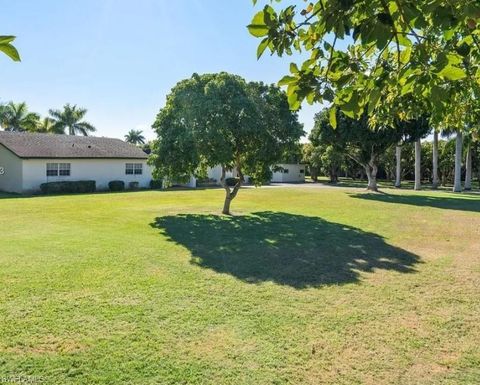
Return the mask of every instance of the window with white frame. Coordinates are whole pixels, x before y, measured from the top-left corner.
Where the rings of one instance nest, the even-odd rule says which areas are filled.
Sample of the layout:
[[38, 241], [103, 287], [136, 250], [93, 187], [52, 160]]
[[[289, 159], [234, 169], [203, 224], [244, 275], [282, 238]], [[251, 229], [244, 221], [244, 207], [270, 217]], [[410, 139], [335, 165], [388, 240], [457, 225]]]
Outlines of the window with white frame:
[[46, 168], [46, 176], [70, 176], [71, 172], [71, 164], [69, 163], [47, 163]]
[[137, 175], [142, 175], [143, 171], [143, 167], [142, 163], [136, 163], [134, 167], [134, 174]]
[[58, 163], [47, 163], [46, 168], [46, 176], [58, 176]]
[[125, 174], [128, 175], [142, 175], [143, 173], [143, 164], [141, 163], [126, 163]]
[[71, 170], [71, 164], [69, 163], [59, 163], [59, 176], [70, 176]]

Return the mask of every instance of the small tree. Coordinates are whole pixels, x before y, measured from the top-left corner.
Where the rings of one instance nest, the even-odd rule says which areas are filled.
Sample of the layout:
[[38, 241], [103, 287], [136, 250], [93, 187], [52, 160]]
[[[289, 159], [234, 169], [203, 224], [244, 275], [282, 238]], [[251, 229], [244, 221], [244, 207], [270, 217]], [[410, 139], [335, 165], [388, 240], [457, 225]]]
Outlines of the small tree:
[[[189, 79], [179, 82], [167, 97], [166, 106], [161, 109], [153, 125], [159, 138], [153, 143], [151, 162], [155, 167], [155, 176], [178, 181], [189, 179], [191, 175], [205, 177], [208, 168], [220, 165], [222, 170], [220, 182], [226, 191], [223, 214], [230, 214], [230, 205], [244, 182], [244, 176], [248, 174], [255, 185], [259, 185], [271, 179], [271, 167], [280, 162], [286, 152], [298, 143], [303, 131], [296, 114], [290, 111], [285, 93], [275, 86], [261, 83], [247, 83], [241, 77], [222, 72], [218, 74], [194, 75]], [[226, 182], [226, 171], [233, 171], [237, 177], [233, 186]]]

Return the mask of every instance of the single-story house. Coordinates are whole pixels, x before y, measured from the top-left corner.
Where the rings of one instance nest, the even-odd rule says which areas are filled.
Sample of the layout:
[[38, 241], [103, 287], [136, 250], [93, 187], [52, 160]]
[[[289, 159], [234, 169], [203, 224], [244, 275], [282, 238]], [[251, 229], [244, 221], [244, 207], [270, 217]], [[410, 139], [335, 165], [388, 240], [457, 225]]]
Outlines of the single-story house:
[[275, 183], [301, 183], [305, 182], [305, 165], [301, 164], [278, 164], [273, 173], [271, 181]]
[[148, 187], [152, 177], [152, 169], [147, 163], [148, 156], [139, 148], [118, 139], [99, 137], [90, 137], [34, 133], [0, 132], [0, 191], [20, 193], [29, 193], [38, 191], [42, 183], [60, 181], [96, 180], [97, 190], [108, 189], [108, 183], [113, 180], [123, 180], [128, 187], [129, 182], [138, 182], [140, 187]]

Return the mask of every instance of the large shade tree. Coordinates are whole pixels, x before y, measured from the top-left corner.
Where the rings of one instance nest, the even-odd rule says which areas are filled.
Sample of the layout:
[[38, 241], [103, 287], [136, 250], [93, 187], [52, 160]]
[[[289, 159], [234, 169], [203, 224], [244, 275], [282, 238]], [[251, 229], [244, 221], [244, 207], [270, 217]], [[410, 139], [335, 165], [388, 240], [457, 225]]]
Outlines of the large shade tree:
[[[179, 82], [167, 97], [166, 106], [161, 109], [153, 125], [158, 137], [153, 146], [151, 160], [155, 168], [156, 176], [178, 181], [188, 179], [191, 175], [205, 176], [208, 167], [221, 166], [221, 183], [226, 191], [223, 214], [229, 214], [231, 201], [235, 198], [247, 175], [257, 186], [271, 178], [271, 167], [278, 163], [289, 149], [296, 145], [303, 133], [302, 127], [298, 122], [296, 114], [290, 111], [285, 93], [275, 86], [261, 83], [248, 83], [241, 77], [222, 72], [217, 74], [194, 75], [189, 79]], [[233, 171], [237, 177], [233, 182], [225, 177], [228, 171]]]
[[[304, 102], [331, 102], [331, 124], [335, 126], [336, 109], [340, 109], [346, 116], [359, 118], [363, 113], [369, 114], [372, 124], [391, 125], [397, 119], [410, 119], [428, 113], [431, 127], [454, 130], [458, 133], [456, 179], [454, 191], [460, 191], [461, 152], [463, 131], [473, 123], [478, 127], [480, 91], [480, 3], [476, 0], [424, 0], [410, 1], [388, 0], [319, 0], [302, 3], [290, 0], [264, 1], [253, 0], [254, 4], [263, 2], [264, 8], [254, 16], [248, 28], [251, 34], [261, 39], [257, 51], [259, 57], [266, 51], [282, 56], [298, 54], [299, 62], [290, 64], [290, 72], [279, 83], [286, 86], [290, 104], [295, 110]], [[400, 102], [407, 96], [415, 101], [407, 104]]]
[[9, 102], [8, 104], [0, 106], [0, 126], [6, 131], [15, 131], [19, 132], [26, 131], [35, 131], [38, 124], [40, 118], [39, 114], [29, 111], [26, 103], [24, 102], [19, 103]]
[[[420, 98], [433, 123], [444, 122], [448, 117], [457, 115], [457, 102], [476, 99], [480, 96], [478, 84], [480, 77], [480, 3], [476, 0], [458, 0], [454, 1], [436, 0], [403, 1], [395, 0], [318, 0], [302, 4], [292, 0], [262, 1], [253, 0], [254, 4], [263, 3], [265, 8], [256, 14], [248, 27], [251, 34], [261, 39], [257, 53], [259, 57], [267, 50], [280, 56], [303, 52], [297, 56], [302, 62], [290, 66], [290, 74], [284, 77], [280, 83], [288, 86], [289, 100], [293, 108], [298, 108], [304, 99], [311, 103], [328, 101], [351, 117], [362, 115], [365, 111], [374, 116], [381, 100], [395, 106], [395, 100], [408, 95]], [[398, 117], [390, 114], [392, 119]]]
[[87, 136], [91, 133], [96, 131], [95, 127], [91, 124], [84, 120], [83, 120], [87, 112], [87, 109], [78, 107], [75, 105], [71, 105], [67, 103], [63, 108], [63, 110], [50, 109], [49, 114], [54, 121], [53, 128], [54, 132], [65, 133], [72, 135], [82, 135]]

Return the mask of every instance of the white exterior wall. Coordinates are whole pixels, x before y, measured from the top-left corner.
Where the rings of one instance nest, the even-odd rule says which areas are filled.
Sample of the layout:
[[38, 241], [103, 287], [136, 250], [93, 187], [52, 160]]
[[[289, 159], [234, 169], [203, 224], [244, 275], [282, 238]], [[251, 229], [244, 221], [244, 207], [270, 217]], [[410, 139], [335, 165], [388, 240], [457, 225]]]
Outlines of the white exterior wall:
[[22, 193], [22, 159], [18, 157], [2, 145], [0, 145], [0, 191], [18, 193]]
[[[97, 190], [107, 190], [109, 182], [115, 180], [123, 180], [127, 189], [129, 182], [135, 181], [139, 182], [139, 187], [144, 188], [148, 187], [152, 177], [152, 168], [147, 164], [146, 159], [23, 159], [23, 181], [22, 192], [35, 192], [39, 190], [40, 184], [48, 182], [63, 181], [95, 180]], [[70, 176], [46, 176], [46, 163], [71, 163], [71, 169]], [[125, 163], [142, 163], [143, 170], [142, 175], [125, 175]]]
[[[284, 169], [284, 170], [280, 171], [273, 172], [272, 178], [272, 182], [281, 183], [300, 183], [305, 182], [305, 165], [299, 164], [279, 164], [278, 166]], [[283, 171], [288, 169], [288, 174]]]

